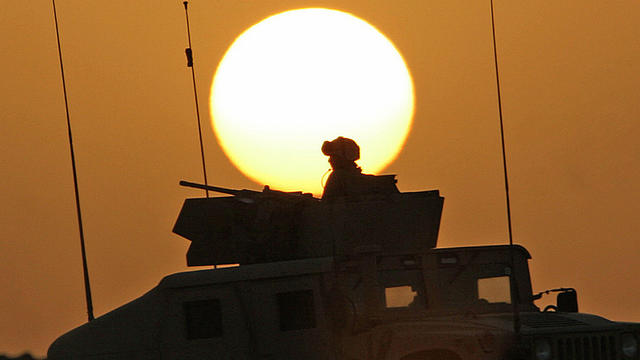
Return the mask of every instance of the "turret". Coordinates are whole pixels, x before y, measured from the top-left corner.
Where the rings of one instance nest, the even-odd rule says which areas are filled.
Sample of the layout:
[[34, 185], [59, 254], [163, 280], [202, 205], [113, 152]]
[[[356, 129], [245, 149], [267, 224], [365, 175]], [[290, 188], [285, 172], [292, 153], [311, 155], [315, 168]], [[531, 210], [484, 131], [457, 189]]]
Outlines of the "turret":
[[[330, 177], [322, 199], [314, 198], [311, 194], [278, 192], [265, 187], [262, 192], [228, 189], [182, 182], [183, 185], [192, 186], [233, 195], [222, 197], [186, 199], [173, 230], [177, 234], [192, 241], [187, 254], [187, 264], [191, 266], [228, 264], [232, 263], [246, 264], [331, 256], [338, 257], [347, 257], [370, 251], [382, 252], [391, 254], [412, 251], [423, 251], [436, 246], [437, 238], [444, 199], [437, 190], [401, 193], [396, 186], [395, 174], [380, 176], [361, 174], [358, 167], [344, 165], [359, 158], [359, 149], [351, 139], [339, 138], [331, 142], [325, 142], [323, 149], [334, 169]], [[345, 150], [339, 147], [345, 144], [351, 148]], [[348, 159], [340, 158], [341, 154], [348, 154]], [[335, 164], [342, 164], [337, 169]]]

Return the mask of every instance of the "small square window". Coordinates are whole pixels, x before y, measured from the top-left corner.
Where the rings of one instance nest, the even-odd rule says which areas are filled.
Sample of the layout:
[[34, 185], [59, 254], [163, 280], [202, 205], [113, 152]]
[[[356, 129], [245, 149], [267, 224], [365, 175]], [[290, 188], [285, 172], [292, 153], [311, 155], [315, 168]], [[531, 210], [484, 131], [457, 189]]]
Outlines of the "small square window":
[[500, 277], [481, 278], [477, 280], [478, 292], [478, 299], [483, 300], [489, 303], [504, 303], [511, 304], [511, 297], [510, 280], [509, 276], [498, 276]]
[[413, 304], [417, 294], [417, 292], [412, 289], [411, 286], [397, 286], [393, 287], [389, 287], [385, 288], [385, 302], [387, 308], [398, 308], [409, 307]]
[[219, 299], [207, 299], [203, 300], [191, 301], [183, 303], [183, 307], [186, 321], [186, 331], [187, 339], [204, 339], [217, 337], [221, 337], [223, 333], [221, 308]]
[[280, 331], [285, 331], [306, 329], [315, 328], [316, 324], [314, 303], [313, 290], [302, 290], [277, 294], [277, 302], [279, 314], [280, 326]]
[[420, 270], [387, 270], [380, 271], [378, 280], [384, 289], [384, 306], [388, 309], [400, 309], [405, 308], [415, 310], [425, 309], [427, 305], [427, 300], [425, 296], [425, 290], [423, 278]]

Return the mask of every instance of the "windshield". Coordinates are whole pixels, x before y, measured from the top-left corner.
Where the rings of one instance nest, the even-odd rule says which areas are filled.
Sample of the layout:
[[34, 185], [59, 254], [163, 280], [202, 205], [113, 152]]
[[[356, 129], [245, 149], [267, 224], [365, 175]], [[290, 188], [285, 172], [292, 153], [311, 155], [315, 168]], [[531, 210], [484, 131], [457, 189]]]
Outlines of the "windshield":
[[504, 276], [500, 276], [484, 278], [479, 278], [477, 281], [478, 296], [477, 297], [478, 301], [489, 303], [500, 303], [511, 304], [511, 294], [510, 277], [505, 275]]
[[391, 311], [404, 310], [443, 310], [448, 311], [460, 309], [466, 311], [481, 312], [500, 312], [510, 310], [506, 306], [512, 303], [511, 281], [509, 276], [510, 268], [504, 264], [490, 264], [482, 263], [461, 265], [451, 264], [433, 269], [423, 269], [420, 261], [408, 261], [396, 258], [389, 257], [378, 260], [378, 274], [377, 279], [380, 301], [384, 309]]
[[377, 258], [378, 276], [377, 282], [380, 290], [379, 294], [384, 308], [392, 310], [412, 309], [413, 310], [424, 310], [427, 306], [427, 300], [425, 288], [425, 283], [420, 256], [405, 256], [401, 257], [393, 256], [381, 257]]
[[399, 309], [403, 308], [422, 309], [426, 309], [426, 303], [424, 283], [421, 270], [387, 270], [379, 272], [379, 282], [384, 288], [384, 303], [386, 308], [392, 308]]

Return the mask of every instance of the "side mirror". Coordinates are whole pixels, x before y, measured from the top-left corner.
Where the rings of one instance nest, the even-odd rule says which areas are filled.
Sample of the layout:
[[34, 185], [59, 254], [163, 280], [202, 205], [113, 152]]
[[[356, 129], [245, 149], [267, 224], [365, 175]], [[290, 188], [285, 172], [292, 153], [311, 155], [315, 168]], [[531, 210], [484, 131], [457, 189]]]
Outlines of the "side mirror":
[[562, 312], [578, 312], [577, 293], [575, 289], [566, 289], [568, 290], [558, 293], [557, 298], [557, 311]]

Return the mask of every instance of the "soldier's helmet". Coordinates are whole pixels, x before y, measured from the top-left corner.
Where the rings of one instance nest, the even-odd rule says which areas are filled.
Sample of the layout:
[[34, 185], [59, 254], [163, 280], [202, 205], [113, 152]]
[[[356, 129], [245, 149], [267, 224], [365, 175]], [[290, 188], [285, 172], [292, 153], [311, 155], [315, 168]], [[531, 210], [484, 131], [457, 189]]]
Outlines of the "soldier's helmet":
[[339, 137], [331, 141], [325, 141], [322, 146], [322, 151], [324, 155], [332, 157], [338, 157], [348, 161], [357, 161], [360, 157], [360, 148], [354, 140], [347, 138], [343, 137]]

